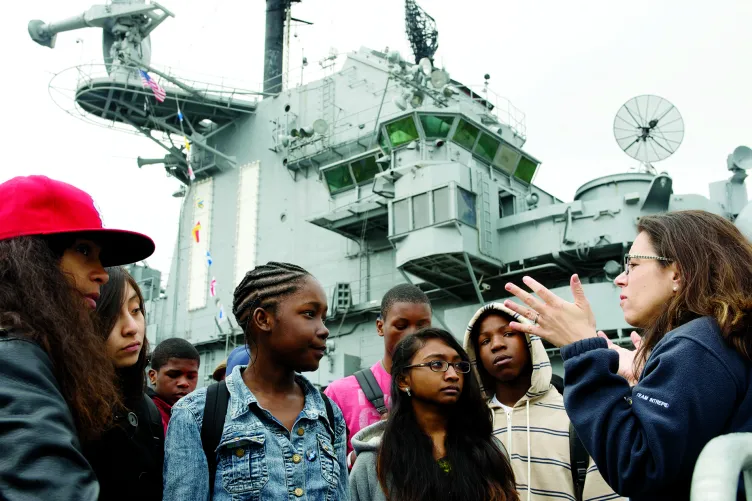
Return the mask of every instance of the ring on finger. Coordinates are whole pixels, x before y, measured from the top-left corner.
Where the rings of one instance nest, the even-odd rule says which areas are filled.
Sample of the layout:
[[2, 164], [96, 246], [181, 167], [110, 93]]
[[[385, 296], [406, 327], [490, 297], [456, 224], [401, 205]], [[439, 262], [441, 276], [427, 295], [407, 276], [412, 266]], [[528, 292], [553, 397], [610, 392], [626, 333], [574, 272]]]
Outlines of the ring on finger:
[[533, 321], [533, 324], [538, 324], [538, 320], [540, 316], [541, 315], [537, 312], [536, 311], [535, 317]]

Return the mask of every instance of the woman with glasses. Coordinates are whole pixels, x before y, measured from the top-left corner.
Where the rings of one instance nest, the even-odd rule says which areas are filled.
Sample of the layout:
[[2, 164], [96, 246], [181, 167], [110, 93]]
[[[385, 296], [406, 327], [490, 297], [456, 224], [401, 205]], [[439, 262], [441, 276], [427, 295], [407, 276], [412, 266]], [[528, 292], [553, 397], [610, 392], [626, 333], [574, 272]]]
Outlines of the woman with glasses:
[[427, 328], [406, 337], [395, 347], [392, 363], [391, 409], [388, 419], [363, 429], [352, 438], [357, 458], [350, 477], [350, 491], [352, 501], [407, 501], [435, 499], [445, 501], [518, 501], [512, 470], [501, 443], [492, 437], [492, 419], [475, 379], [470, 375], [471, 365], [467, 354], [451, 334], [441, 329]]
[[[522, 300], [528, 307], [505, 301], [505, 305], [534, 322], [509, 324], [513, 329], [540, 336], [562, 348], [566, 381], [565, 406], [577, 433], [609, 484], [619, 493], [634, 500], [688, 499], [694, 466], [703, 447], [715, 436], [735, 432], [752, 432], [752, 244], [727, 220], [704, 211], [684, 211], [640, 218], [639, 232], [625, 261], [626, 269], [614, 282], [621, 290], [620, 302], [626, 322], [645, 331], [635, 361], [609, 350], [606, 340], [596, 336], [595, 319], [576, 274], [570, 284], [576, 302], [566, 302], [529, 277], [522, 279], [539, 297], [532, 295], [509, 283], [506, 289]], [[631, 376], [635, 366], [639, 368], [637, 384], [631, 388], [625, 376]]]

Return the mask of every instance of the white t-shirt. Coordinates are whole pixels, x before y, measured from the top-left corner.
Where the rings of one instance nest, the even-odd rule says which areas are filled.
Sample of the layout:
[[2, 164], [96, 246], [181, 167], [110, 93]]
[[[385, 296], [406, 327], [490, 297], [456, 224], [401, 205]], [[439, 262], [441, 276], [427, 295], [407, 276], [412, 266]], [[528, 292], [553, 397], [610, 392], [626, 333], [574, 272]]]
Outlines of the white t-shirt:
[[499, 406], [503, 408], [508, 416], [512, 413], [513, 409], [512, 407], [507, 406], [499, 401], [496, 396], [495, 394], [492, 398], [491, 403]]

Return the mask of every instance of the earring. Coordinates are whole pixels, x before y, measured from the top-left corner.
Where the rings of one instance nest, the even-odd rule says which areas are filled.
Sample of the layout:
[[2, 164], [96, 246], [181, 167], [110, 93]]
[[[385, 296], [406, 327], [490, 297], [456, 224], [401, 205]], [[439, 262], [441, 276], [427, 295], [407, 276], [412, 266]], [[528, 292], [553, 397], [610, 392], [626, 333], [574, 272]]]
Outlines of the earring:
[[407, 390], [405, 390], [408, 396], [411, 396], [411, 391], [409, 387], [407, 388], [405, 389]]
[[675, 292], [678, 291], [678, 286], [675, 285], [673, 288], [674, 293]]

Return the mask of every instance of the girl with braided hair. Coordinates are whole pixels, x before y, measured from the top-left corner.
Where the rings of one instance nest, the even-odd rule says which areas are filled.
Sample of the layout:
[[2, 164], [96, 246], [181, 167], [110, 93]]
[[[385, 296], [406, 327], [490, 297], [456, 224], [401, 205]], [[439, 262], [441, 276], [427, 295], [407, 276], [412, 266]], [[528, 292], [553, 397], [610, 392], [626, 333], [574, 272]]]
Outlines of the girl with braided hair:
[[229, 396], [218, 446], [205, 454], [202, 431], [203, 421], [214, 421], [214, 415], [205, 414], [208, 389], [201, 389], [181, 399], [173, 408], [165, 446], [164, 501], [193, 499], [236, 500], [285, 499], [292, 497], [303, 500], [349, 500], [349, 491], [346, 460], [346, 427], [341, 411], [326, 400], [300, 372], [316, 371], [325, 352], [329, 333], [324, 323], [328, 306], [326, 296], [319, 282], [303, 268], [291, 264], [271, 262], [249, 271], [234, 292], [233, 313], [244, 332], [246, 344], [252, 348], [249, 364], [236, 366], [216, 391], [224, 385]]

